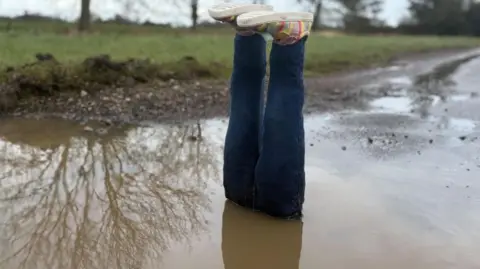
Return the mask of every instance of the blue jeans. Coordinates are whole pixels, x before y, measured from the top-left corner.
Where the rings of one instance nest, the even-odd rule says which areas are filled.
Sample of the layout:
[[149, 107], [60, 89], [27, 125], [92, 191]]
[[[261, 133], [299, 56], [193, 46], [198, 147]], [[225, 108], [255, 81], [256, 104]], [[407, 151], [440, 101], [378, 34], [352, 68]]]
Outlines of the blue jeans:
[[270, 78], [266, 106], [263, 95], [265, 82], [266, 64], [266, 42], [261, 35], [245, 36], [236, 35], [234, 45], [234, 61], [230, 92], [230, 119], [225, 141], [224, 158], [224, 185], [226, 198], [242, 206], [263, 212], [276, 217], [293, 218], [301, 216], [304, 201], [305, 181], [304, 163], [305, 153], [304, 124], [303, 119], [304, 92], [303, 73], [305, 39], [293, 45], [284, 46], [273, 44], [270, 59]]

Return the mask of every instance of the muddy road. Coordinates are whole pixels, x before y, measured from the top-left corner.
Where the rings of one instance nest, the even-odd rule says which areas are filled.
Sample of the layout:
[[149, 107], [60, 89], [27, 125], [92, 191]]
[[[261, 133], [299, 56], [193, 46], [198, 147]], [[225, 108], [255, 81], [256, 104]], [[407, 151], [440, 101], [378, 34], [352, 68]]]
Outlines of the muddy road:
[[[480, 246], [480, 104], [479, 50], [429, 60], [398, 63], [390, 67], [325, 79], [333, 85], [349, 84], [350, 92], [337, 92], [348, 97], [342, 107], [309, 111], [306, 121], [307, 157], [307, 195], [303, 222], [283, 222], [249, 212], [225, 202], [221, 184], [222, 146], [227, 120], [220, 118], [174, 124], [114, 125], [103, 122], [74, 122], [58, 120], [3, 119], [0, 125], [0, 260], [2, 269], [24, 268], [28, 269], [173, 268], [256, 268], [315, 269], [319, 268], [394, 269], [480, 269], [480, 259], [477, 253]], [[320, 107], [329, 100], [311, 99]], [[356, 94], [372, 98], [350, 98]]]

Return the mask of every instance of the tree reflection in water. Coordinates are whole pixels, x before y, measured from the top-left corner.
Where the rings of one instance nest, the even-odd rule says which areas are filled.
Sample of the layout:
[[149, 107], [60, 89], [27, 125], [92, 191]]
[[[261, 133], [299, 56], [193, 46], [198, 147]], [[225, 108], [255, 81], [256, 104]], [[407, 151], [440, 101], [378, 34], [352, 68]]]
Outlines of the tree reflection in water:
[[216, 149], [205, 139], [192, 141], [191, 136], [201, 131], [201, 125], [197, 124], [156, 128], [138, 128], [128, 127], [113, 129], [106, 135], [85, 135], [81, 126], [61, 126], [69, 123], [49, 123], [42, 130], [60, 130], [71, 128], [67, 131], [59, 131], [55, 139], [63, 143], [41, 149], [34, 143], [44, 140], [41, 129], [27, 135], [17, 125], [18, 131], [0, 135], [7, 139], [2, 141], [0, 163], [0, 194], [2, 263], [0, 267], [5, 269], [16, 268], [143, 268], [153, 261], [158, 261], [171, 242], [186, 241], [205, 228], [204, 212], [209, 210], [208, 181], [219, 177]]

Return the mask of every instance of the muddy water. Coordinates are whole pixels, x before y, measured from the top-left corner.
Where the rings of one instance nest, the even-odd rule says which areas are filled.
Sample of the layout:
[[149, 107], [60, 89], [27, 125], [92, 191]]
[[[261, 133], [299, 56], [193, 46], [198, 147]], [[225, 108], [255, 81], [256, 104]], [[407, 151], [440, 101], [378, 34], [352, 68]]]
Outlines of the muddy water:
[[[435, 268], [479, 268], [480, 261], [476, 252], [480, 246], [479, 218], [480, 200], [478, 178], [480, 168], [471, 166], [454, 152], [439, 158], [437, 150], [445, 151], [445, 145], [428, 151], [420, 141], [422, 136], [412, 134], [412, 148], [423, 148], [424, 155], [418, 155], [415, 150], [386, 149], [383, 144], [373, 143], [369, 151], [392, 156], [391, 160], [383, 160], [375, 154], [368, 154], [360, 138], [356, 139], [346, 115], [323, 115], [307, 119], [309, 148], [307, 152], [307, 198], [304, 223], [279, 221], [246, 211], [224, 201], [221, 183], [221, 163], [222, 141], [226, 126], [224, 120], [211, 120], [199, 123], [165, 126], [130, 126], [114, 127], [91, 123], [80, 125], [63, 121], [5, 120], [1, 121], [0, 230], [2, 268], [93, 268], [289, 268]], [[341, 150], [347, 140], [330, 138], [338, 130], [349, 136], [348, 141], [358, 141]], [[460, 171], [463, 165], [470, 167], [472, 172]]]
[[477, 253], [480, 246], [480, 139], [478, 80], [473, 70], [480, 62], [461, 58], [416, 77], [403, 73], [365, 87], [389, 87], [388, 95], [370, 102], [370, 110], [325, 113], [306, 117], [307, 161], [307, 193], [303, 223], [280, 221], [244, 210], [225, 201], [221, 184], [222, 144], [227, 121], [219, 119], [173, 125], [117, 126], [91, 122], [79, 124], [66, 121], [6, 119], [0, 120], [0, 268], [70, 269], [124, 268], [128, 269], [173, 268], [238, 269], [243, 268], [328, 269], [405, 269], [480, 269], [480, 259]]

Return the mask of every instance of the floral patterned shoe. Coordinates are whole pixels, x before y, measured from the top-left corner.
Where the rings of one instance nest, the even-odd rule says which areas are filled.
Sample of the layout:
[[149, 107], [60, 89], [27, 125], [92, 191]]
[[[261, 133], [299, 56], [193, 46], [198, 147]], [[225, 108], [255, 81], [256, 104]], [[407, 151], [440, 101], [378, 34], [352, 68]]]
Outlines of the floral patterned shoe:
[[256, 29], [256, 31], [269, 33], [273, 38], [274, 42], [281, 45], [289, 45], [297, 43], [300, 40], [310, 34], [313, 21], [313, 14], [306, 12], [285, 12], [263, 11], [252, 11], [254, 12], [244, 13], [237, 17], [236, 22], [239, 28]]
[[243, 4], [227, 3], [223, 3], [214, 6], [209, 9], [209, 13], [211, 17], [218, 21], [231, 24], [235, 28], [239, 34], [244, 35], [252, 35], [259, 31], [256, 26], [248, 27], [239, 27], [237, 23], [237, 19], [240, 15], [251, 12], [262, 11], [272, 11], [273, 7], [269, 5], [253, 4]]

